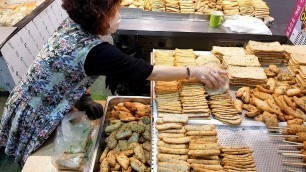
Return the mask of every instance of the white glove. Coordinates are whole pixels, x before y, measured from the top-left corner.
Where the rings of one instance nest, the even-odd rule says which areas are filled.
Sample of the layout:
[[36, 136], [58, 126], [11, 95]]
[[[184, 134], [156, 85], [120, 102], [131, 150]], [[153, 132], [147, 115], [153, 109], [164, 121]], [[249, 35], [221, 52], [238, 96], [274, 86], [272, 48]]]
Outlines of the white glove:
[[227, 72], [224, 70], [215, 70], [209, 67], [200, 66], [198, 67], [189, 67], [190, 73], [190, 77], [192, 78], [196, 78], [206, 85], [209, 88], [214, 89], [218, 89], [222, 87], [227, 84], [227, 82], [225, 78], [220, 76], [221, 75], [227, 75]]

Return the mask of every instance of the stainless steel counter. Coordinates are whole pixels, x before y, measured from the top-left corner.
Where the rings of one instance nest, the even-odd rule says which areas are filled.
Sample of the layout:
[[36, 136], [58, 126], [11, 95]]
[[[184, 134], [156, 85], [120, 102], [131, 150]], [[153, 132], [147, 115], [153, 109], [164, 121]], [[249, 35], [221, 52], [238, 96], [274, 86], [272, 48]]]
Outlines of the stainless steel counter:
[[150, 34], [151, 36], [154, 32], [155, 33], [159, 36], [161, 35], [156, 33], [162, 32], [163, 34], [169, 33], [181, 32], [186, 33], [233, 33], [228, 29], [223, 27], [217, 28], [213, 28], [209, 27], [209, 21], [180, 21], [162, 20], [158, 20], [138, 19], [123, 19], [120, 24], [119, 31], [119, 33], [123, 34], [126, 33], [130, 33], [134, 31], [142, 35]]
[[144, 37], [155, 37], [171, 39], [172, 38], [180, 38], [184, 37], [186, 39], [193, 38], [200, 38], [208, 40], [216, 39], [229, 40], [236, 40], [239, 42], [247, 40], [268, 41], [279, 41], [286, 44], [287, 39], [285, 35], [285, 29], [297, 1], [298, 0], [266, 0], [270, 8], [271, 16], [275, 18], [274, 23], [270, 26], [273, 36], [265, 35], [260, 35], [235, 33], [226, 28], [221, 27], [219, 28], [210, 28], [209, 25], [208, 16], [204, 17], [197, 15], [184, 15], [149, 12], [145, 12], [141, 10], [138, 10], [129, 13], [129, 8], [123, 10], [130, 14], [125, 16], [125, 17], [121, 22], [118, 34], [121, 35]]
[[164, 48], [168, 49], [179, 48], [192, 48], [196, 50], [210, 50], [212, 46], [216, 45], [223, 46], [244, 46], [249, 40], [264, 41], [278, 41], [282, 43], [286, 43], [288, 39], [281, 31], [274, 31], [278, 34], [270, 35], [262, 35], [254, 34], [236, 33], [232, 32], [227, 28], [221, 26], [220, 28], [210, 28], [208, 20], [196, 21], [188, 20], [169, 20], [147, 19], [138, 18], [132, 19], [125, 18], [121, 21], [119, 29], [117, 33], [121, 40], [126, 39], [131, 39], [123, 42], [128, 42], [127, 45], [128, 47], [134, 43], [141, 47], [150, 49], [155, 48]]

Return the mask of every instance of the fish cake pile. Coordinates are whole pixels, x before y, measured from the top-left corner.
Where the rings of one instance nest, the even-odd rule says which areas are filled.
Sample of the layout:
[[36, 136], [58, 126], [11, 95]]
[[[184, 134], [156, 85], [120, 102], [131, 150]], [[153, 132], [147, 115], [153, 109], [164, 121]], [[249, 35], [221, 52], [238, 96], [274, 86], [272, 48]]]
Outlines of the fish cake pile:
[[245, 48], [239, 47], [225, 47], [213, 46], [212, 52], [222, 63], [223, 59], [223, 56], [245, 56], [246, 54], [245, 50], [243, 49]]
[[226, 69], [229, 67], [227, 66], [231, 66], [250, 67], [258, 67], [262, 65], [259, 62], [258, 57], [257, 57], [254, 55], [245, 55], [243, 56], [225, 56], [223, 57], [223, 61], [222, 66]]
[[266, 83], [267, 79], [267, 77], [262, 67], [253, 67], [247, 66], [249, 67], [232, 66], [228, 66], [228, 70], [227, 68], [229, 78], [230, 80], [230, 85], [233, 86], [239, 86], [244, 85], [249, 86], [253, 86]]
[[247, 45], [246, 48], [246, 50], [248, 54], [252, 54], [257, 56], [261, 64], [265, 65], [274, 64], [278, 64], [276, 65], [283, 63], [286, 59], [286, 55], [284, 47], [283, 48], [279, 42], [269, 42], [271, 43], [258, 42], [250, 40]]
[[285, 135], [295, 135], [298, 137], [286, 137], [285, 140], [293, 142], [306, 143], [306, 126], [301, 123], [288, 123], [287, 121], [288, 126], [287, 129], [282, 132]]
[[223, 169], [220, 164], [220, 160], [218, 156], [221, 154], [221, 145], [217, 143], [217, 133], [214, 125], [185, 125], [188, 121], [188, 117], [184, 115], [179, 114], [173, 115], [164, 115], [162, 119], [157, 119], [156, 124], [156, 128], [158, 131], [158, 140], [157, 144], [158, 148], [158, 171], [162, 172], [181, 171], [201, 171], [205, 170], [216, 171], [222, 171]]
[[179, 90], [179, 83], [176, 81], [156, 81], [155, 87], [156, 97], [158, 108], [158, 112], [161, 113], [176, 113], [181, 114], [182, 112], [182, 110], [180, 98], [178, 90]]
[[151, 171], [151, 119], [147, 117], [143, 117], [138, 121], [127, 122], [123, 122], [119, 120], [114, 120], [110, 121], [110, 125], [105, 128], [105, 131], [108, 136], [105, 141], [107, 145], [102, 154], [100, 158], [100, 172], [119, 171], [130, 171], [147, 172]]
[[123, 102], [119, 103], [115, 106], [114, 106], [112, 110], [107, 113], [110, 120], [111, 119], [118, 119], [125, 122], [134, 121], [145, 116], [146, 116], [150, 117], [151, 113], [150, 110], [150, 106], [139, 102]]
[[204, 12], [207, 8], [208, 10], [208, 1], [206, 1], [198, 0], [194, 2], [195, 14], [204, 14]]
[[223, 147], [221, 156], [223, 157], [221, 163], [225, 171], [230, 172], [241, 171], [250, 172], [254, 172], [256, 171], [256, 167], [254, 159], [253, 152], [249, 147], [237, 147], [235, 148], [224, 148]]
[[220, 161], [219, 155], [221, 154], [221, 149], [222, 149], [221, 145], [217, 142], [217, 132], [215, 128], [215, 125], [186, 125], [185, 128], [187, 132], [186, 133], [187, 136], [191, 137], [191, 141], [189, 143], [188, 159], [187, 162], [190, 163], [191, 167], [194, 172], [211, 171], [223, 171], [223, 167], [221, 166]]
[[306, 119], [306, 107], [305, 102], [306, 98], [302, 89], [295, 85], [291, 85], [296, 82], [291, 82], [292, 77], [285, 74], [280, 73], [280, 69], [274, 65], [270, 65], [268, 69], [275, 72], [279, 75], [274, 78], [272, 77], [267, 80], [266, 84], [258, 85], [253, 89], [249, 87], [242, 87], [237, 90], [236, 94], [236, 98], [237, 98], [234, 102], [235, 107], [240, 113], [242, 110], [246, 110], [245, 116], [250, 118], [254, 118], [254, 120], [264, 122], [268, 128], [274, 127], [278, 127], [278, 122], [287, 122], [289, 126], [289, 124], [302, 124]]
[[212, 11], [222, 11], [222, 0], [205, 0], [203, 1], [208, 1], [208, 9], [204, 11], [205, 16], [206, 15], [210, 15]]
[[252, 0], [252, 2], [254, 9], [254, 16], [258, 18], [264, 18], [270, 16], [270, 9], [267, 5], [266, 2], [265, 2], [262, 0]]
[[240, 15], [244, 15], [253, 16], [254, 8], [252, 5], [252, 0], [238, 0], [239, 9], [240, 13]]
[[165, 12], [165, 1], [163, 0], [153, 0], [151, 1], [152, 3], [151, 10], [157, 12]]
[[210, 119], [210, 110], [208, 106], [208, 102], [206, 99], [207, 95], [208, 96], [202, 83], [195, 81], [187, 80], [189, 81], [180, 81], [180, 98], [182, 105], [182, 111], [184, 114], [188, 114], [189, 117], [200, 117], [206, 119]]
[[175, 49], [174, 53], [175, 61], [175, 66], [192, 66], [196, 65], [196, 60], [197, 56], [195, 55], [193, 50], [191, 49]]
[[157, 144], [158, 148], [158, 158], [157, 156], [158, 164], [158, 172], [185, 171], [190, 171], [190, 165], [187, 161], [188, 157], [188, 144], [192, 138], [186, 136], [186, 131], [184, 126], [188, 121], [188, 116], [180, 114], [165, 114], [162, 119], [157, 119], [156, 124], [156, 128], [158, 131], [158, 140]]
[[177, 13], [181, 12], [180, 11], [179, 4], [179, 0], [168, 0], [164, 1], [166, 2], [166, 12]]
[[[214, 68], [217, 68], [221, 69], [221, 63], [219, 59], [214, 55], [213, 54], [210, 54], [206, 55], [201, 55], [197, 57], [196, 61], [196, 65], [201, 66], [203, 65]], [[212, 64], [214, 65], [211, 65]]]
[[180, 9], [180, 13], [185, 14], [195, 13], [194, 5], [193, 0], [179, 0]]
[[209, 105], [213, 115], [214, 115], [214, 117], [220, 121], [225, 124], [232, 125], [236, 126], [241, 124], [242, 120], [240, 115], [241, 115], [235, 108], [230, 96], [229, 93], [224, 93], [226, 94], [214, 95], [209, 97]]
[[[302, 88], [306, 88], [306, 52], [300, 52], [302, 50], [295, 49], [296, 52], [298, 52], [298, 53], [292, 53], [288, 55], [289, 57], [288, 67], [287, 67], [290, 73], [293, 77], [295, 76], [296, 81], [299, 85]], [[295, 47], [298, 48], [302, 49], [305, 51], [306, 46], [305, 45], [302, 47]]]
[[155, 60], [154, 65], [159, 65], [174, 66], [174, 55], [172, 50], [158, 51], [158, 50], [154, 52], [154, 56]]
[[137, 8], [142, 9], [144, 8], [144, 4], [142, 0], [122, 0], [121, 2], [121, 6], [127, 7], [130, 8]]
[[305, 51], [306, 45], [289, 45], [283, 44], [282, 47], [284, 47], [286, 54], [287, 58], [291, 58], [289, 56], [292, 54], [304, 54], [306, 53]]
[[237, 0], [223, 0], [222, 2], [222, 6], [224, 14], [228, 16], [239, 14], [239, 8]]

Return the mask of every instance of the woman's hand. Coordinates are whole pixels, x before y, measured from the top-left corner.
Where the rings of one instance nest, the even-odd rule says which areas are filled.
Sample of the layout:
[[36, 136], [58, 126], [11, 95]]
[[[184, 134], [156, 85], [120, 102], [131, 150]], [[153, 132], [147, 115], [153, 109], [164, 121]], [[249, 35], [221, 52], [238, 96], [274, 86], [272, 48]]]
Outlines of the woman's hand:
[[89, 119], [93, 120], [98, 118], [102, 117], [103, 113], [103, 109], [102, 105], [96, 102], [91, 99], [91, 95], [90, 93], [86, 93], [81, 97], [80, 102], [80, 111], [85, 111], [85, 112]]
[[148, 78], [148, 80], [155, 81], [169, 81], [185, 79], [192, 78], [196, 78], [202, 82], [209, 88], [213, 89], [217, 89], [227, 84], [228, 83], [225, 77], [227, 77], [227, 72], [224, 70], [213, 70], [212, 68], [203, 66], [199, 66], [189, 67], [190, 72], [188, 76], [188, 72], [187, 67], [165, 66], [154, 66], [153, 70], [151, 74]]
[[206, 85], [209, 88], [213, 89], [217, 89], [226, 84], [226, 79], [220, 75], [224, 75], [222, 76], [229, 74], [224, 70], [215, 70], [209, 67], [200, 66], [198, 67], [189, 67], [190, 71], [190, 77], [192, 78], [196, 78]]

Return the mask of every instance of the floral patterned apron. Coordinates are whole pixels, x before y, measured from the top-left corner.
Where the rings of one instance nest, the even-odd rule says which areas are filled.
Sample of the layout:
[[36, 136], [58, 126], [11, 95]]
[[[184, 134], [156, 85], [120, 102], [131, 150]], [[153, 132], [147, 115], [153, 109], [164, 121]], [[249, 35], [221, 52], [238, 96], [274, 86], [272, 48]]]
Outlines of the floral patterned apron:
[[79, 25], [74, 22], [70, 19], [66, 19], [59, 27], [44, 46], [30, 67], [27, 73], [16, 87], [12, 91], [6, 103], [3, 114], [0, 127], [0, 148], [5, 145], [5, 153], [15, 156], [15, 161], [23, 164], [29, 155], [45, 142], [45, 141], [56, 128], [65, 114], [70, 110], [75, 103], [93, 83], [97, 78], [97, 76], [86, 76], [84, 69], [84, 63], [87, 55], [92, 48], [103, 42], [99, 38], [82, 30]]

